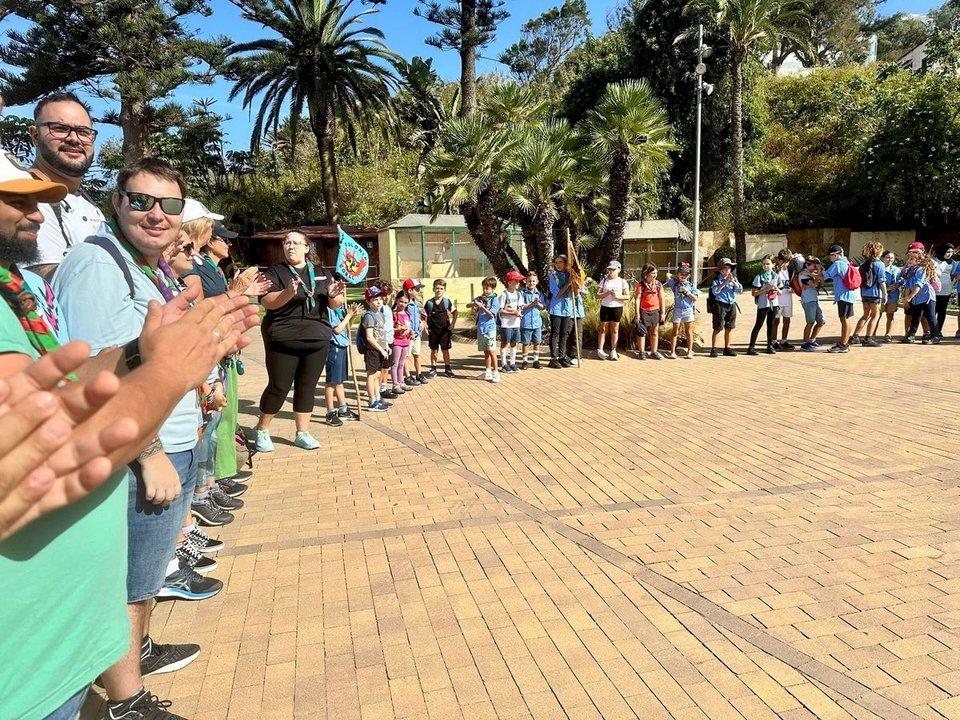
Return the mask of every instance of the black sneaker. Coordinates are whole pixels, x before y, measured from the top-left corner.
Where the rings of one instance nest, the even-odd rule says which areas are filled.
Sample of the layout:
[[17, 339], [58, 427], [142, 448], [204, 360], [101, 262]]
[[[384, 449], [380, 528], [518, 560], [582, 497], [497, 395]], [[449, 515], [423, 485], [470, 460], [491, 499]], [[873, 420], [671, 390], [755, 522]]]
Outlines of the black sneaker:
[[438, 374], [436, 367], [431, 367], [431, 368], [426, 375], [427, 378], [430, 379], [436, 378]]
[[723, 355], [726, 356], [731, 357], [735, 357], [737, 356], [737, 352], [730, 348], [725, 348], [723, 351]]
[[527, 370], [529, 366], [528, 362], [527, 361], [523, 361], [521, 364], [520, 369], [523, 370]]
[[397, 399], [400, 395], [394, 390], [386, 389], [382, 390], [380, 394], [383, 399]]
[[454, 378], [455, 374], [454, 373], [450, 367], [446, 367], [443, 373], [444, 376], [450, 378]]
[[712, 348], [709, 357], [714, 358], [720, 357], [718, 351], [714, 348]]
[[571, 367], [571, 363], [569, 359], [564, 357], [563, 357], [559, 359], [559, 365], [563, 368], [567, 368]]
[[212, 558], [206, 557], [198, 550], [188, 543], [186, 543], [177, 547], [175, 553], [176, 558], [194, 569], [197, 573], [204, 574], [212, 571], [218, 567], [217, 561]]
[[224, 548], [225, 545], [223, 541], [210, 538], [210, 537], [196, 526], [186, 534], [186, 541], [202, 553], [215, 553]]
[[348, 407], [341, 407], [337, 412], [338, 417], [342, 419], [359, 420], [359, 415], [354, 411]]
[[422, 373], [419, 374], [414, 377], [419, 381], [420, 384], [427, 384], [428, 381], [426, 376]]
[[563, 367], [559, 361], [555, 359], [551, 359], [548, 365], [549, 368], [555, 369], [559, 369]]
[[199, 656], [201, 649], [199, 645], [193, 644], [156, 644], [148, 637], [143, 640], [140, 663], [142, 676], [170, 673], [186, 667]]
[[167, 711], [173, 702], [169, 700], [160, 700], [159, 697], [142, 690], [135, 700], [130, 700], [120, 703], [108, 703], [104, 720], [186, 720], [186, 718]]
[[421, 384], [420, 383], [416, 376], [411, 375], [404, 378], [404, 384], [415, 387]]
[[156, 597], [186, 600], [200, 600], [207, 599], [216, 595], [223, 589], [223, 582], [214, 578], [204, 577], [200, 575], [181, 560], [180, 568], [165, 579], [164, 583]]
[[540, 361], [538, 360], [537, 360], [533, 362], [533, 368], [536, 369], [540, 369], [541, 367]]
[[777, 354], [778, 351], [771, 346], [768, 346], [766, 350], [767, 355], [768, 354]]
[[222, 492], [232, 498], [237, 498], [243, 495], [248, 489], [248, 485], [232, 480], [217, 480], [217, 485]]
[[234, 516], [230, 513], [223, 510], [212, 502], [209, 497], [204, 497], [203, 501], [191, 504], [191, 513], [196, 520], [203, 526], [221, 526], [233, 522]]
[[244, 501], [236, 498], [231, 497], [224, 493], [216, 484], [206, 493], [212, 502], [223, 510], [233, 511], [240, 509], [244, 506]]
[[787, 341], [782, 341], [779, 348], [781, 351], [785, 351], [790, 352], [796, 351], [796, 346], [792, 344]]
[[915, 340], [914, 336], [910, 335], [905, 335], [899, 342], [902, 344], [910, 344], [915, 342]]
[[249, 470], [240, 470], [235, 474], [231, 476], [224, 478], [219, 478], [222, 480], [229, 480], [247, 483], [253, 476], [253, 472]]
[[339, 427], [343, 425], [343, 422], [340, 417], [338, 411], [331, 411], [326, 413], [325, 420], [325, 424], [329, 426], [335, 427]]

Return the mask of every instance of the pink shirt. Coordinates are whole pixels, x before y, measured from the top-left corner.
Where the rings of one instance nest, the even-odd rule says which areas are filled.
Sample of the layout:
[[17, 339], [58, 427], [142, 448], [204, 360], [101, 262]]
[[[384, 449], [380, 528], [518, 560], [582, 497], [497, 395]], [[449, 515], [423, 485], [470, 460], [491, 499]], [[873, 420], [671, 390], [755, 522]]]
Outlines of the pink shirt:
[[[394, 325], [395, 329], [394, 340], [394, 346], [401, 347], [406, 347], [410, 345], [410, 335], [411, 319], [410, 314], [406, 311], [399, 312], [394, 311]], [[396, 329], [403, 325], [406, 329], [405, 331]]]

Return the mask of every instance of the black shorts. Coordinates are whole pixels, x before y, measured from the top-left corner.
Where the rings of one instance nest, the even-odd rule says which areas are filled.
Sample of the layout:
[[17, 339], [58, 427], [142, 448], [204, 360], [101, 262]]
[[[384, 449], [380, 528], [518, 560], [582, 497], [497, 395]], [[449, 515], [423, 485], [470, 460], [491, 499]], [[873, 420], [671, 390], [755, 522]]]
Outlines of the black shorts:
[[369, 347], [364, 354], [364, 362], [365, 370], [368, 374], [372, 373], [376, 373], [384, 369], [388, 369], [392, 367], [392, 360], [389, 354], [385, 359], [379, 351]]
[[728, 303], [716, 302], [716, 308], [713, 314], [713, 330], [718, 331], [723, 329], [730, 330], [735, 329], [738, 312], [736, 303]]
[[600, 322], [613, 322], [617, 323], [620, 322], [622, 317], [624, 308], [622, 307], [609, 307], [600, 305], [599, 318]]
[[429, 327], [428, 344], [430, 349], [435, 351], [440, 349], [447, 350], [451, 349], [451, 340], [452, 334], [449, 327], [443, 328], [437, 328]]
[[850, 318], [854, 316], [853, 304], [852, 302], [838, 301], [837, 303], [838, 313], [839, 318]]
[[878, 297], [862, 297], [862, 302], [864, 305], [873, 304], [880, 304], [882, 298]]

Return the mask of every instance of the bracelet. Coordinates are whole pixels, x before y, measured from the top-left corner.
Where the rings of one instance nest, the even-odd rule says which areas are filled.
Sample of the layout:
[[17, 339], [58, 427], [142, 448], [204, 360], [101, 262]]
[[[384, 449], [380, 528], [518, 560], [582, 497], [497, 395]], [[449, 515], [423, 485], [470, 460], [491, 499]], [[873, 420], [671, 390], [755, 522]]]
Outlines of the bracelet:
[[155, 437], [138, 455], [138, 460], [142, 462], [144, 460], [163, 451], [163, 446], [159, 437]]

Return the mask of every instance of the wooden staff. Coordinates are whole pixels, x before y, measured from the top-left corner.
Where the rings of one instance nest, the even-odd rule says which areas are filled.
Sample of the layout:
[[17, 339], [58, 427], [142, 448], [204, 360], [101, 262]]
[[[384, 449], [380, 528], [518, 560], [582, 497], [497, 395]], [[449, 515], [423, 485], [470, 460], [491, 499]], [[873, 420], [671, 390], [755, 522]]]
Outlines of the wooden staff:
[[[348, 361], [350, 368], [355, 389], [357, 402], [357, 420], [360, 421], [362, 416], [361, 409], [362, 404], [359, 385], [356, 370], [356, 365], [353, 359], [354, 344], [352, 338], [352, 321], [347, 325], [348, 341]], [[360, 331], [364, 331], [361, 326]]]

